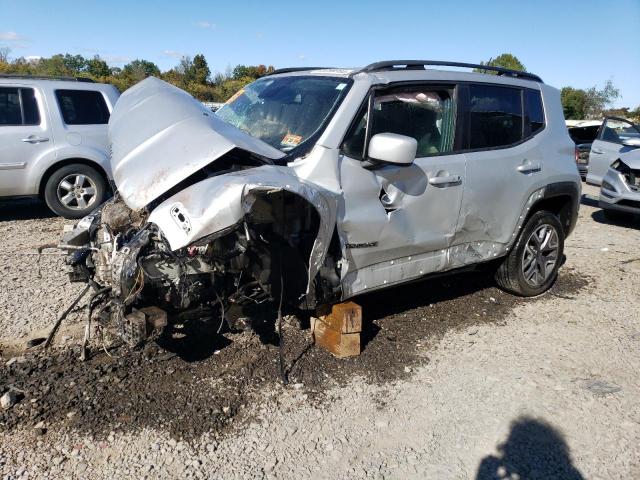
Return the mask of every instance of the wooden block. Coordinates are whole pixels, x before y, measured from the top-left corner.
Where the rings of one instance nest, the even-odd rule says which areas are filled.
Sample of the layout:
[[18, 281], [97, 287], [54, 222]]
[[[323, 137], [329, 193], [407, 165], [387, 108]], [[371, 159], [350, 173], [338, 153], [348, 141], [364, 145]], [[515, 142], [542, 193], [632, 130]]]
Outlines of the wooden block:
[[337, 357], [342, 358], [357, 356], [360, 354], [360, 333], [341, 333], [333, 329], [320, 319], [313, 318], [312, 321], [312, 326], [315, 343], [321, 346]]
[[[344, 303], [336, 304], [331, 307], [331, 312], [320, 316], [320, 319], [332, 329], [341, 333], [358, 333], [362, 331], [362, 311], [361, 307], [353, 302], [349, 301]], [[319, 308], [319, 314], [321, 311]]]

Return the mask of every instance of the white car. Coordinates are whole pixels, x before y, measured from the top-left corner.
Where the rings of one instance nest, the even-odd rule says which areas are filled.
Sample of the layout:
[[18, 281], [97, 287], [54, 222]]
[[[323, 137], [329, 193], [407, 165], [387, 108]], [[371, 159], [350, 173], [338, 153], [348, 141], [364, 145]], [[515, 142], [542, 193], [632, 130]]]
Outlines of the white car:
[[[122, 94], [109, 123], [116, 197], [82, 221], [62, 241], [71, 253], [72, 278], [101, 288], [95, 303], [129, 343], [143, 341], [149, 316], [223, 311], [228, 323], [270, 298], [305, 310], [438, 273], [496, 261], [496, 280], [501, 287], [523, 296], [539, 295], [551, 286], [562, 263], [564, 240], [576, 224], [581, 184], [574, 160], [574, 144], [567, 133], [558, 90], [529, 73], [461, 63], [401, 60], [376, 63], [360, 69], [287, 69], [260, 79], [242, 89], [213, 115], [184, 91], [151, 77]], [[471, 67], [494, 71], [497, 75], [435, 69], [431, 66]]]
[[602, 181], [599, 202], [600, 207], [603, 208], [605, 216], [609, 219], [614, 220], [619, 220], [632, 215], [640, 215], [640, 149], [636, 149], [625, 153], [620, 154], [608, 170]]
[[586, 179], [587, 183], [598, 186], [600, 186], [611, 165], [624, 154], [640, 147], [640, 128], [632, 122], [623, 118], [613, 117], [606, 117], [603, 122], [598, 132], [596, 139], [592, 143], [589, 155], [589, 164]]
[[112, 85], [94, 83], [86, 79], [66, 78], [58, 79], [28, 76], [0, 75], [0, 197], [35, 197], [43, 199], [56, 214], [69, 218], [82, 218], [101, 204], [107, 192], [110, 173], [107, 124], [111, 113], [119, 96], [118, 90]]

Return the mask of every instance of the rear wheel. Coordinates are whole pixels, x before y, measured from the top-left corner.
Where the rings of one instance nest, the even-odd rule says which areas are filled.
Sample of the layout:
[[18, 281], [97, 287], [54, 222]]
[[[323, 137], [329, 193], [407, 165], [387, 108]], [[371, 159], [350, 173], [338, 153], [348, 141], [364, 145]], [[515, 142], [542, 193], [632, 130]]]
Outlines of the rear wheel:
[[76, 219], [85, 216], [102, 203], [105, 197], [106, 189], [106, 183], [104, 177], [95, 169], [85, 164], [70, 164], [60, 168], [51, 175], [45, 184], [44, 193], [45, 200], [50, 209], [55, 213], [66, 218]]
[[509, 254], [498, 268], [495, 277], [496, 281], [500, 287], [512, 293], [523, 296], [534, 296], [545, 292], [554, 282], [563, 257], [564, 239], [564, 232], [558, 217], [547, 211], [539, 211], [534, 213], [525, 225], [516, 243]]

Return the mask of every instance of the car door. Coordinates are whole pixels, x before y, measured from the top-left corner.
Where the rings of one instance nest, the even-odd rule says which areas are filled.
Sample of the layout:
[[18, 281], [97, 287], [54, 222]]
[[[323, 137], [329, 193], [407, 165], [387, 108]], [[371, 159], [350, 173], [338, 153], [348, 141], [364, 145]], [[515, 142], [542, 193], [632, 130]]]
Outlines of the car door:
[[34, 88], [20, 85], [4, 85], [0, 86], [0, 196], [28, 195], [37, 193], [34, 185], [30, 185], [27, 180], [28, 169], [36, 163], [38, 159], [48, 154], [53, 147], [50, 128], [46, 118], [41, 95]]
[[527, 200], [543, 178], [544, 140], [543, 136], [545, 121], [540, 91], [503, 85], [471, 84], [463, 87], [461, 93], [463, 100], [465, 131], [464, 146], [467, 152], [467, 177], [460, 217], [454, 244], [457, 248], [455, 263], [461, 265], [485, 260], [503, 254], [512, 239]]
[[[347, 259], [342, 271], [345, 296], [402, 281], [444, 268], [446, 261], [446, 251], [454, 235], [462, 198], [465, 175], [465, 155], [455, 154], [455, 89], [453, 85], [425, 85], [379, 90], [373, 93], [344, 140], [340, 171], [340, 179], [343, 192], [343, 202], [339, 214], [338, 227]], [[378, 133], [391, 133], [409, 136], [417, 140], [416, 159], [409, 166], [383, 165], [367, 160], [366, 150], [369, 140]]]
[[640, 129], [630, 121], [624, 119], [613, 117], [606, 117], [599, 131], [596, 139], [592, 144], [589, 156], [589, 166], [587, 176], [587, 182], [594, 185], [600, 185], [611, 164], [617, 160], [621, 154], [633, 150], [634, 147], [622, 145], [624, 140], [632, 138], [640, 138]]

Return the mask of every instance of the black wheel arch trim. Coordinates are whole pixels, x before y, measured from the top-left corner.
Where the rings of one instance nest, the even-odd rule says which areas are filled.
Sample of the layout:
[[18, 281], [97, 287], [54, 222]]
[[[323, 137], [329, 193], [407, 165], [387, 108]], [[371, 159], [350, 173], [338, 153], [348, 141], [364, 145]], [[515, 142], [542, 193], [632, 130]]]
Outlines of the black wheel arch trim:
[[545, 186], [543, 197], [533, 205], [532, 210], [535, 210], [540, 203], [547, 203], [554, 198], [563, 197], [569, 197], [570, 201], [567, 205], [565, 205], [559, 213], [560, 220], [564, 229], [565, 237], [568, 237], [574, 229], [577, 222], [580, 202], [580, 187], [578, 183], [569, 181], [551, 183]]

